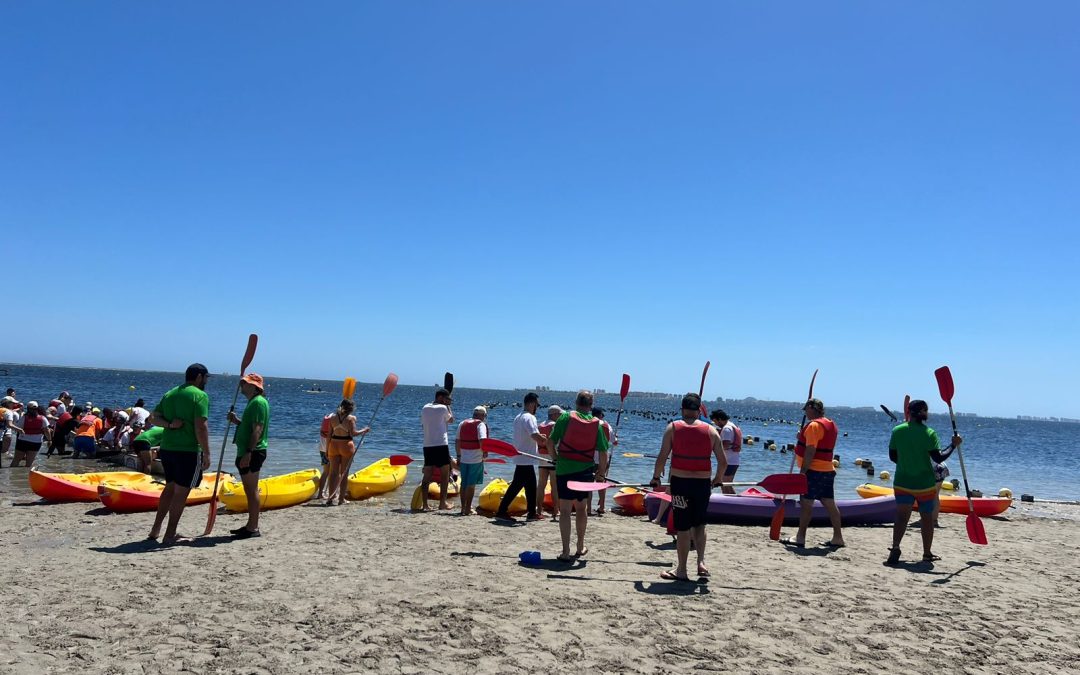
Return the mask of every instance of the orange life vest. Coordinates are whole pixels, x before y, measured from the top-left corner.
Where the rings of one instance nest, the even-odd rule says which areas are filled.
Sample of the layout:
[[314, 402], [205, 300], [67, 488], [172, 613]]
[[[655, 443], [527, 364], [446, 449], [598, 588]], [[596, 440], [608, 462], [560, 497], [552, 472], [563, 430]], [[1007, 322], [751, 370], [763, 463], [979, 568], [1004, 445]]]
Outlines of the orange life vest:
[[673, 422], [672, 453], [671, 468], [686, 471], [711, 471], [712, 439], [710, 434], [711, 426], [700, 421], [690, 424], [681, 420]]
[[79, 419], [76, 435], [90, 437], [96, 437], [97, 433], [101, 428], [100, 420], [92, 414], [87, 414]]
[[459, 428], [458, 438], [461, 443], [461, 450], [481, 450], [481, 445], [479, 431], [479, 427], [484, 421], [477, 419], [468, 419], [463, 422]]
[[[838, 431], [834, 422], [824, 417], [820, 417], [807, 424], [820, 423], [824, 431], [824, 435], [816, 447], [816, 451], [809, 467], [811, 471], [831, 472], [835, 471], [832, 461], [838, 435]], [[806, 451], [805, 427], [798, 433], [795, 451], [799, 467], [803, 467], [805, 451]]]
[[558, 453], [560, 458], [578, 462], [595, 463], [597, 436], [598, 419], [594, 418], [586, 419], [576, 411], [572, 411], [569, 415], [569, 421], [565, 432], [558, 445]]

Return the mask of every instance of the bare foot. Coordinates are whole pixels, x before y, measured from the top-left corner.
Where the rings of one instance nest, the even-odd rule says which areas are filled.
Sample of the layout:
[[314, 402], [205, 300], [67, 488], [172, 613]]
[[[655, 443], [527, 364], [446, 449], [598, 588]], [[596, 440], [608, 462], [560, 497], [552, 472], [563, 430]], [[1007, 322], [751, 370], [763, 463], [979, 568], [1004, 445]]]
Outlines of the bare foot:
[[440, 504], [439, 509], [440, 510], [450, 510], [452, 507], [450, 505], [444, 504]]
[[698, 563], [698, 577], [709, 577], [710, 575], [708, 568], [704, 564]]

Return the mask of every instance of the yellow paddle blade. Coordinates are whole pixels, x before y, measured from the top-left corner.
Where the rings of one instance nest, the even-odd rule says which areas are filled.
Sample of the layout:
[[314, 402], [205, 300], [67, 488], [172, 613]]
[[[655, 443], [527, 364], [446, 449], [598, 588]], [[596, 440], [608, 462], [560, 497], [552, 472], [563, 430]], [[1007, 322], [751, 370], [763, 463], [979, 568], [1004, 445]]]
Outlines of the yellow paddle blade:
[[417, 486], [413, 494], [411, 502], [411, 507], [413, 511], [421, 511], [424, 507], [424, 495], [422, 490], [422, 486]]
[[346, 377], [344, 381], [342, 395], [343, 399], [349, 399], [353, 398], [357, 382], [355, 378], [350, 377]]
[[631, 453], [626, 452], [622, 453], [623, 458], [624, 457], [633, 458], [639, 458], [643, 457], [643, 454], [639, 453]]

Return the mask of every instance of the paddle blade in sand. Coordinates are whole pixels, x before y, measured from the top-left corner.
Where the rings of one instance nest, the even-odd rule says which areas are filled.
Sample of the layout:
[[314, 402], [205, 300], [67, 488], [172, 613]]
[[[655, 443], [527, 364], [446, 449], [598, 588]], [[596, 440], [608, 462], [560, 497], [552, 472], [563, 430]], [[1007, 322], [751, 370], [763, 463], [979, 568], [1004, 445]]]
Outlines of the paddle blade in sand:
[[425, 505], [423, 490], [423, 486], [419, 484], [414, 491], [411, 501], [411, 509], [414, 511], [421, 511]]
[[781, 501], [773, 515], [770, 525], [769, 536], [770, 540], [777, 541], [779, 540], [785, 514], [785, 500], [781, 500]]

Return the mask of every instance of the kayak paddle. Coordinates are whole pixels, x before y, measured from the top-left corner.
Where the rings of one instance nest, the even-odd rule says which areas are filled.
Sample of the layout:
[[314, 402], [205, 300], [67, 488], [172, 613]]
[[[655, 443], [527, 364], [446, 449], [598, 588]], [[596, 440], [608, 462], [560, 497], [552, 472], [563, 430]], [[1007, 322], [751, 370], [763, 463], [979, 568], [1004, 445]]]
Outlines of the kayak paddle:
[[[703, 398], [703, 394], [706, 377], [712, 361], [707, 361], [703, 369], [700, 386], [699, 387], [699, 399]], [[699, 412], [703, 419], [708, 420], [708, 410], [702, 401], [699, 408]]]
[[[207, 536], [211, 534], [215, 523], [218, 503], [218, 489], [224, 457], [232, 424], [227, 423], [219, 459], [212, 498], [209, 504], [209, 510], [207, 522], [203, 536]], [[244, 375], [254, 356], [257, 348], [258, 336], [254, 334], [250, 334], [240, 370], [240, 379]], [[236, 402], [240, 392], [242, 378], [237, 385], [232, 403], [229, 410], [230, 414], [234, 412]]]
[[[375, 408], [369, 421], [368, 428], [370, 428], [381, 405], [385, 398], [393, 392], [397, 385], [399, 377], [392, 372], [387, 375], [383, 386], [382, 395]], [[357, 452], [361, 448], [366, 437], [366, 433], [361, 439], [357, 448]]]
[[[959, 458], [969, 509], [966, 524], [967, 533], [971, 542], [978, 545], [987, 545], [988, 541], [982, 521], [975, 513], [961, 448], [959, 445], [955, 448]], [[949, 366], [943, 366], [934, 371], [938, 384], [940, 396], [948, 407], [954, 436], [958, 435], [952, 401], [954, 390], [954, 384]]]
[[[807, 484], [805, 475], [801, 474], [782, 473], [767, 476], [757, 483], [752, 481], [723, 483], [722, 486], [757, 486], [774, 493], [801, 493], [806, 491]], [[566, 484], [571, 490], [586, 491], [595, 491], [617, 487], [649, 488], [654, 486], [647, 484], [628, 484], [613, 482], [596, 482], [570, 481]]]
[[884, 404], [880, 404], [880, 407], [885, 414], [894, 422], [898, 422], [898, 419], [894, 413]]
[[[785, 515], [784, 506], [788, 494], [783, 494], [780, 502], [771, 520], [770, 525], [769, 538], [774, 541], [778, 541], [779, 539]], [[807, 401], [813, 398], [813, 389], [819, 369], [815, 369], [810, 383]], [[800, 425], [800, 431], [804, 428], [806, 424], [805, 404], [804, 403], [803, 416]], [[796, 460], [796, 456], [793, 452], [789, 473], [793, 473], [794, 465]], [[805, 488], [797, 494], [805, 492]]]
[[614, 440], [618, 441], [618, 432], [619, 426], [624, 409], [624, 403], [630, 387], [630, 378], [629, 374], [625, 373], [622, 376], [622, 381], [620, 391], [620, 408], [618, 412], [614, 432]]
[[910, 395], [905, 395], [903, 409], [905, 422], [910, 421], [910, 412], [909, 408], [911, 399]]
[[489, 438], [481, 439], [481, 446], [484, 452], [488, 452], [506, 457], [524, 456], [539, 460], [545, 465], [549, 465], [551, 461], [550, 458], [542, 457], [538, 455], [521, 452], [516, 449], [512, 444], [497, 439]]
[[623, 457], [632, 458], [642, 458], [657, 459], [658, 455], [653, 455], [638, 453], [629, 452], [621, 453]]
[[451, 395], [454, 388], [454, 375], [450, 372], [446, 372], [444, 375], [444, 383], [443, 388], [447, 390]]
[[[397, 454], [389, 456], [389, 462], [391, 466], [406, 466], [415, 461], [423, 461], [406, 455]], [[491, 463], [504, 464], [507, 462], [503, 459], [498, 457], [493, 457], [482, 460], [486, 463]]]
[[357, 382], [355, 378], [350, 377], [346, 377], [343, 384], [342, 397], [344, 399], [352, 399], [354, 394]]

